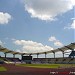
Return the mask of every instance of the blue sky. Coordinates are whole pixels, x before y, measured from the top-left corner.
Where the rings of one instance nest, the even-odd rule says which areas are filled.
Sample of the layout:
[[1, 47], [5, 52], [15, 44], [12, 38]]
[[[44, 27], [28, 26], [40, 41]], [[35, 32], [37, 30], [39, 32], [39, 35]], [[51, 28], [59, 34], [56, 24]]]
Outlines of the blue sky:
[[47, 51], [53, 49], [58, 48], [71, 43], [74, 42], [75, 42], [75, 38], [74, 40], [75, 35], [74, 30], [75, 32], [75, 14], [74, 16], [75, 1], [71, 0], [53, 0], [37, 0], [39, 1], [33, 0], [0, 0], [0, 44], [4, 47], [8, 48], [8, 49], [17, 51], [22, 52], [30, 52], [28, 53], [32, 52]]

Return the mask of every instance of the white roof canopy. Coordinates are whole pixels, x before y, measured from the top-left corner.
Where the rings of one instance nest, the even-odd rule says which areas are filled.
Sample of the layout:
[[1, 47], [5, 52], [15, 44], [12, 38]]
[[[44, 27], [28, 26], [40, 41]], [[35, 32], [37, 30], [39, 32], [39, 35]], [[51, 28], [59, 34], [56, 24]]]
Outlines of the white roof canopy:
[[0, 47], [0, 51], [5, 53], [18, 54], [23, 55], [21, 54], [26, 55], [40, 54], [51, 53], [59, 52], [59, 51], [63, 52], [67, 50], [74, 50], [75, 48], [75, 43], [72, 43], [68, 45], [63, 47], [52, 50], [44, 52], [34, 53], [22, 53], [10, 50], [1, 46]]

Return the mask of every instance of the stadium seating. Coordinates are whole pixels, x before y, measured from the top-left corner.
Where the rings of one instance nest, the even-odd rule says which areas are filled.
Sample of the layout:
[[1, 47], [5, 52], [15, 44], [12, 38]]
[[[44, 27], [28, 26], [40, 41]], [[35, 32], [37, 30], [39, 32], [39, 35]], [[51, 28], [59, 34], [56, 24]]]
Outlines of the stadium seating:
[[75, 64], [75, 58], [70, 58], [66, 57], [64, 58], [33, 58], [34, 63], [38, 63], [36, 62], [40, 63], [44, 63], [55, 64]]
[[64, 58], [62, 63], [65, 64], [70, 63], [68, 62], [72, 59], [70, 58]]
[[8, 63], [21, 63], [21, 60], [18, 58], [10, 58], [0, 57], [0, 62], [3, 63], [1, 62]]
[[71, 61], [70, 59], [69, 64], [75, 64], [75, 58], [71, 58]]

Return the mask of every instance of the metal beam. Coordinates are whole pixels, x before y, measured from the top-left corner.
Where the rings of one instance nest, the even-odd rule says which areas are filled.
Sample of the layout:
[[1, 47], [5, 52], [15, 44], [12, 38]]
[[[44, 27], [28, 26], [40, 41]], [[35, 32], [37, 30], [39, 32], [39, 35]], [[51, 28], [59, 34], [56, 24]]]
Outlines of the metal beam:
[[67, 46], [64, 46], [67, 48], [71, 50], [75, 50], [74, 49]]
[[4, 49], [0, 49], [0, 51], [3, 51], [7, 48], [2, 48]]
[[64, 52], [62, 49], [58, 48], [61, 52]]
[[17, 53], [12, 53], [15, 54], [20, 54], [16, 52]]
[[73, 45], [75, 45], [75, 43], [70, 43]]
[[22, 55], [25, 55], [25, 53], [22, 53]]
[[63, 52], [65, 53], [69, 53], [73, 51], [68, 51], [70, 52]]
[[55, 53], [53, 50], [52, 53]]
[[11, 53], [13, 51], [6, 51], [8, 52], [4, 52], [7, 53]]

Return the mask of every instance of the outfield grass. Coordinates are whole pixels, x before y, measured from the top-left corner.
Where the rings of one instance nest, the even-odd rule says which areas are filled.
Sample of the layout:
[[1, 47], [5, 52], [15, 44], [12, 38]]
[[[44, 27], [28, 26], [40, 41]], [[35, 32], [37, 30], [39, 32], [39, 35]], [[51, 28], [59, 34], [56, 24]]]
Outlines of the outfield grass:
[[0, 67], [0, 71], [7, 71], [6, 68], [2, 67]]
[[19, 64], [18, 66], [30, 67], [39, 68], [58, 68], [59, 66], [55, 64], [55, 65], [43, 64]]
[[19, 64], [18, 66], [30, 67], [39, 68], [54, 68], [67, 67], [75, 67], [75, 64]]

